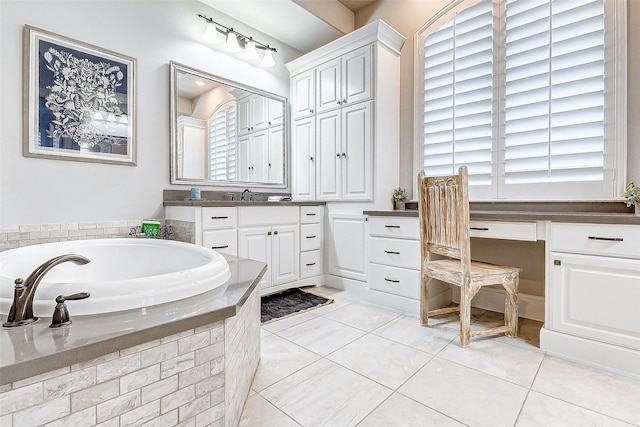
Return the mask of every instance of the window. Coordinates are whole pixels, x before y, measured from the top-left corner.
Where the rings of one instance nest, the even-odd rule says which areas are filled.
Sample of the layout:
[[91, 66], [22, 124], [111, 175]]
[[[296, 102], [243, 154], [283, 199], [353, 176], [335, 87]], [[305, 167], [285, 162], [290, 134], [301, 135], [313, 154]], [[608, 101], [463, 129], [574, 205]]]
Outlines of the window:
[[210, 179], [215, 180], [237, 180], [237, 168], [236, 113], [236, 106], [234, 101], [217, 110], [209, 121], [209, 165]]
[[[422, 107], [417, 122], [419, 167], [431, 175], [454, 174], [462, 163], [469, 167], [470, 196], [474, 199], [569, 199], [614, 197], [620, 195], [624, 179], [625, 109], [625, 58], [620, 56], [626, 35], [622, 17], [624, 6], [608, 0], [484, 0], [459, 2], [430, 21], [418, 33], [418, 62], [424, 65], [417, 74], [418, 98]], [[616, 181], [616, 170], [622, 178]]]

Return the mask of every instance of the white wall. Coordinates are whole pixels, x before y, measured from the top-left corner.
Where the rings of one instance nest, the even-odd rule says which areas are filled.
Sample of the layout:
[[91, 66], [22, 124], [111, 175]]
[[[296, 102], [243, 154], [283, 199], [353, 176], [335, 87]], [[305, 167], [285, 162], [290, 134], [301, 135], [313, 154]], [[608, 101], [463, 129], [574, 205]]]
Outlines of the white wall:
[[[149, 217], [162, 217], [162, 189], [169, 188], [189, 189], [183, 186], [170, 186], [169, 179], [170, 128], [169, 123], [169, 61], [175, 61], [203, 71], [287, 97], [289, 93], [288, 73], [283, 64], [300, 55], [296, 51], [194, 0], [170, 1], [71, 1], [50, 1], [0, 0], [0, 7], [0, 225], [134, 220]], [[23, 157], [22, 112], [22, 36], [25, 23], [33, 26], [136, 58], [137, 62], [137, 166], [127, 166], [66, 161]], [[203, 44], [200, 39], [205, 25], [198, 12], [278, 48], [276, 68], [263, 69]]]

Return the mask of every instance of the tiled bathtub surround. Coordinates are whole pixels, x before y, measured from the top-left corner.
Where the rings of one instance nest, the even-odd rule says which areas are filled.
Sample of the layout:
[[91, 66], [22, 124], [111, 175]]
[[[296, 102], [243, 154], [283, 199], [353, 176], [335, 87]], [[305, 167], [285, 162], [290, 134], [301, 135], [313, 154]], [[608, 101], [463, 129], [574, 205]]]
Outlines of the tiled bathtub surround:
[[197, 426], [237, 426], [258, 361], [260, 352], [259, 291], [255, 289], [236, 316], [109, 354], [87, 362], [76, 364], [0, 387], [0, 425], [4, 427], [81, 425], [86, 426], [160, 426], [181, 424]]
[[117, 221], [111, 221], [76, 223], [54, 224], [10, 225], [0, 226], [0, 251], [11, 249], [19, 247], [38, 244], [74, 240], [78, 240], [102, 238], [107, 238], [128, 237], [131, 227], [137, 226], [141, 225], [142, 220], [119, 220]]
[[166, 225], [172, 227], [172, 239], [175, 240], [188, 243], [195, 243], [195, 223], [186, 221], [168, 219], [165, 221]]

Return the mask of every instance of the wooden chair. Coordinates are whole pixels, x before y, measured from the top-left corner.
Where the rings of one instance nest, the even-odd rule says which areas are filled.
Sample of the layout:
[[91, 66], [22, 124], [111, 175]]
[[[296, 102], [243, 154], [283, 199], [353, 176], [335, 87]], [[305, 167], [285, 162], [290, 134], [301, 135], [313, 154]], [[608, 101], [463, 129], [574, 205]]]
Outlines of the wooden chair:
[[[458, 175], [434, 177], [425, 177], [424, 170], [418, 177], [422, 261], [421, 266], [421, 296], [420, 301], [421, 325], [427, 326], [429, 317], [455, 312], [460, 312], [460, 345], [468, 348], [470, 337], [498, 335], [504, 333], [509, 336], [517, 337], [518, 315], [518, 282], [521, 269], [474, 261], [470, 257], [469, 207], [468, 194], [468, 174], [466, 166], [461, 166]], [[506, 292], [505, 305], [505, 326], [482, 331], [470, 331], [471, 300], [482, 286], [502, 284]], [[428, 311], [429, 294], [429, 284], [434, 278], [460, 287], [460, 303], [458, 307], [449, 307]], [[445, 259], [431, 260], [429, 254], [436, 254], [446, 257]]]

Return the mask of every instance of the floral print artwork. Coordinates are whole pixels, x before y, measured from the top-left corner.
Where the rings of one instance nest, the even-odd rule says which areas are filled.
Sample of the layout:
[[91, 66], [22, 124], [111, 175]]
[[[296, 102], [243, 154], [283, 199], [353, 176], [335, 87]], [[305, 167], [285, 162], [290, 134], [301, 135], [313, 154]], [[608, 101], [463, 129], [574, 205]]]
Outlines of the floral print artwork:
[[126, 66], [96, 56], [41, 40], [39, 48], [40, 54], [40, 121], [39, 125], [41, 146], [72, 150], [85, 150], [111, 153], [126, 154], [127, 144], [126, 131], [128, 124], [126, 112]]

